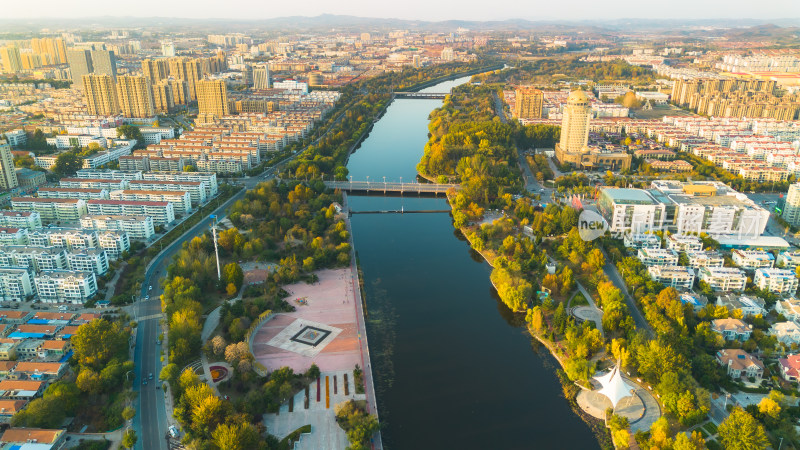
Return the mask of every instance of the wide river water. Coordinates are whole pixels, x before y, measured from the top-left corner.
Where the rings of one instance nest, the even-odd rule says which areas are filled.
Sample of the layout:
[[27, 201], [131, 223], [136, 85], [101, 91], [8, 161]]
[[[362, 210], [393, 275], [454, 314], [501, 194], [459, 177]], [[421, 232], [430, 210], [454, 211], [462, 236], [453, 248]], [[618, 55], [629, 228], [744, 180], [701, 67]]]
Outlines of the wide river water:
[[[590, 429], [568, 406], [554, 371], [558, 364], [544, 348], [535, 351], [523, 325], [523, 316], [513, 314], [500, 302], [489, 280], [490, 267], [455, 230], [449, 213], [352, 215], [353, 238], [364, 277], [368, 336], [385, 447], [391, 450], [420, 449], [595, 449], [600, 447]], [[394, 101], [358, 150], [350, 158], [348, 168], [354, 180], [385, 181], [413, 181], [427, 138], [428, 114], [442, 103], [438, 100], [403, 99]], [[409, 197], [349, 196], [351, 210], [449, 210], [445, 199]], [[441, 83], [424, 91], [441, 93], [470, 80], [466, 77]]]

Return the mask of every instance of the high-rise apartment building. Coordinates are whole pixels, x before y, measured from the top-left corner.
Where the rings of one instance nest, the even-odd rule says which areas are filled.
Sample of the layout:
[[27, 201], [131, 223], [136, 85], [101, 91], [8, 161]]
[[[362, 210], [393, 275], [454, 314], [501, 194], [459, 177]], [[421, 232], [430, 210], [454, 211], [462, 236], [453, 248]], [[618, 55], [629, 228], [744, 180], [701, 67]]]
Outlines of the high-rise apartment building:
[[149, 80], [143, 76], [138, 76], [122, 75], [117, 78], [116, 87], [118, 101], [120, 109], [123, 115], [127, 117], [140, 118], [149, 118], [155, 116], [154, 101], [154, 96], [152, 86]]
[[169, 59], [169, 70], [170, 76], [174, 77], [175, 79], [185, 81], [187, 85], [188, 93], [187, 103], [193, 101], [197, 100], [196, 84], [202, 75], [202, 70], [198, 61], [194, 59], [179, 57]]
[[91, 54], [89, 50], [81, 49], [71, 49], [67, 51], [67, 60], [69, 65], [73, 83], [73, 88], [84, 91], [83, 76], [93, 72], [93, 68]]
[[790, 185], [786, 198], [785, 204], [782, 213], [782, 217], [791, 225], [796, 225], [800, 224], [800, 183], [797, 183]]
[[201, 80], [197, 82], [198, 117], [198, 121], [205, 123], [212, 122], [214, 118], [218, 118], [229, 114], [229, 106], [226, 86], [224, 80]]
[[560, 143], [561, 150], [565, 152], [580, 152], [587, 146], [591, 111], [587, 95], [582, 91], [572, 91], [568, 97], [566, 106], [564, 107], [561, 132]]
[[15, 167], [11, 150], [11, 146], [4, 140], [0, 140], [0, 189], [6, 190], [15, 188], [19, 185], [15, 170]]
[[184, 80], [172, 79], [172, 78], [167, 80], [172, 92], [173, 103], [176, 105], [185, 105], [189, 103], [190, 99], [188, 87], [188, 83]]
[[514, 108], [514, 117], [522, 119], [542, 118], [543, 100], [543, 93], [541, 90], [528, 86], [522, 86], [516, 89], [516, 96]]
[[30, 51], [20, 52], [21, 61], [23, 70], [33, 70], [39, 68], [43, 65], [42, 57], [41, 56]]
[[172, 87], [170, 84], [169, 80], [164, 80], [152, 86], [154, 103], [153, 105], [156, 112], [159, 113], [166, 114], [170, 112], [175, 106]]
[[109, 74], [88, 74], [83, 76], [82, 81], [88, 109], [90, 114], [97, 115], [113, 115], [119, 112], [118, 100], [117, 98], [114, 79]]
[[161, 45], [162, 55], [166, 57], [174, 57], [176, 56], [176, 52], [175, 48], [174, 43], [170, 42], [162, 42]]
[[253, 68], [253, 89], [270, 89], [271, 87], [270, 73], [267, 65], [258, 65]]
[[251, 87], [253, 86], [254, 80], [253, 76], [254, 66], [251, 64], [244, 64], [241, 71], [242, 77], [242, 81], [246, 86]]
[[0, 48], [0, 60], [2, 60], [2, 67], [4, 72], [11, 73], [15, 73], [20, 71], [23, 69], [20, 51], [16, 46], [7, 46]]
[[442, 49], [440, 56], [441, 59], [446, 62], [450, 62], [455, 60], [455, 53], [453, 48], [451, 47], [446, 47]]
[[166, 59], [144, 59], [141, 64], [142, 72], [144, 77], [150, 80], [151, 84], [155, 85], [161, 81], [167, 79], [169, 74], [169, 66]]
[[67, 63], [66, 48], [64, 39], [60, 38], [33, 38], [31, 41], [31, 47], [34, 53], [41, 57], [43, 65], [54, 65]]
[[105, 74], [110, 76], [115, 80], [117, 76], [116, 59], [114, 51], [110, 50], [92, 50], [91, 55], [94, 74]]

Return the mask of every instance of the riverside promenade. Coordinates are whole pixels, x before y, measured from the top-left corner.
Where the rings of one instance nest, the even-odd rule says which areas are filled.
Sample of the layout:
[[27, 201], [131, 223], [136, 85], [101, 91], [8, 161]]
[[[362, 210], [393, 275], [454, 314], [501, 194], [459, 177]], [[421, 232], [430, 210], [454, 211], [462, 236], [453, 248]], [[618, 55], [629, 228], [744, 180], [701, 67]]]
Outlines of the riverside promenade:
[[[365, 321], [365, 306], [362, 297], [349, 220], [345, 216], [346, 228], [350, 234], [351, 262], [349, 267], [315, 271], [318, 279], [315, 283], [300, 282], [283, 286], [288, 294], [287, 301], [295, 307], [295, 311], [276, 313], [265, 320], [251, 333], [250, 348], [257, 362], [272, 371], [280, 367], [289, 367], [297, 373], [305, 372], [313, 363], [319, 367], [321, 375], [311, 383], [309, 391], [297, 392], [293, 403], [281, 405], [280, 414], [265, 414], [264, 422], [269, 432], [281, 438], [307, 424], [311, 424], [311, 432], [303, 436], [295, 447], [299, 450], [322, 448], [334, 450], [347, 448], [346, 433], [335, 423], [335, 405], [348, 400], [365, 401], [368, 413], [378, 416]], [[356, 366], [363, 368], [364, 394], [357, 393], [354, 372]], [[371, 449], [383, 449], [379, 431], [371, 438]]]
[[[368, 412], [375, 415], [379, 419], [376, 396], [374, 386], [366, 328], [366, 319], [365, 304], [361, 294], [358, 270], [355, 249], [354, 239], [349, 216], [344, 219], [349, 236], [349, 242], [351, 246], [351, 271], [353, 292], [354, 294], [358, 332], [361, 351], [362, 362], [361, 366], [364, 374], [365, 392]], [[373, 449], [382, 449], [381, 434], [379, 430], [372, 438], [372, 445]], [[349, 210], [347, 194], [343, 192], [343, 208], [345, 211]]]

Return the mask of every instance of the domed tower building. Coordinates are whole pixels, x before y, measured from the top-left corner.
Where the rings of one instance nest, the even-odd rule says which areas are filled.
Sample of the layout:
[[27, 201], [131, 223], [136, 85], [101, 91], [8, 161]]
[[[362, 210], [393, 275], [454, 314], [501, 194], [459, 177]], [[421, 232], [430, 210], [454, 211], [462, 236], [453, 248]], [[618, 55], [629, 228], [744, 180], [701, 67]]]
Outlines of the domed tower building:
[[564, 107], [561, 134], [559, 146], [561, 147], [562, 151], [571, 153], [584, 151], [588, 143], [589, 127], [591, 112], [588, 96], [582, 91], [577, 90], [570, 93], [568, 97], [566, 106]]
[[631, 156], [625, 152], [613, 151], [588, 146], [590, 123], [592, 114], [589, 97], [583, 91], [577, 90], [570, 93], [563, 111], [563, 115], [560, 142], [556, 144], [555, 153], [556, 159], [562, 164], [569, 164], [580, 169], [591, 169], [620, 170], [630, 168]]

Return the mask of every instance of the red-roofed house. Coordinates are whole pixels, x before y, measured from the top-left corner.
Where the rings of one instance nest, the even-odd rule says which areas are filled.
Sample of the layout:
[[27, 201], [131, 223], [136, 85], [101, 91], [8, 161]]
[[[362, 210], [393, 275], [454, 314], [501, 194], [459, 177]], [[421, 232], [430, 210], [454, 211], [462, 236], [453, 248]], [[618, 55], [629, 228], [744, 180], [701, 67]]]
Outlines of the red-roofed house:
[[781, 375], [785, 380], [790, 381], [798, 381], [800, 378], [800, 354], [791, 355], [791, 354], [784, 358], [779, 359], [779, 363]]

